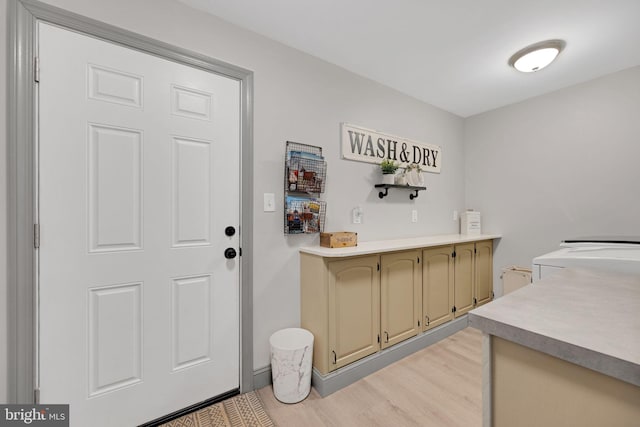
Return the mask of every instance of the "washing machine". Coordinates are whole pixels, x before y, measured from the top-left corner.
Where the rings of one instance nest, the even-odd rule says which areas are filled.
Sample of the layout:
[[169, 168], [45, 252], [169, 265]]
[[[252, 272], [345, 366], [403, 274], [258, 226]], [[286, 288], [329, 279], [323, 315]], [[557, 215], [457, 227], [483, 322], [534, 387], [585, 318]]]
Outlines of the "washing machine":
[[534, 258], [532, 262], [533, 282], [551, 275], [563, 268], [571, 267], [588, 268], [640, 275], [640, 236], [634, 237], [617, 237], [591, 237], [565, 240], [561, 242], [560, 249]]

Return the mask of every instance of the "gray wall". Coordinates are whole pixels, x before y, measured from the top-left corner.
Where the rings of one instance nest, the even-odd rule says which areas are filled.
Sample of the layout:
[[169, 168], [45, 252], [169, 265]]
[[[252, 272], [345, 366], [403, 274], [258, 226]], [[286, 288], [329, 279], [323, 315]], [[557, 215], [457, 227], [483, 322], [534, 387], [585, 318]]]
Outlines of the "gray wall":
[[466, 205], [482, 212], [483, 228], [504, 234], [495, 254], [496, 286], [501, 293], [500, 268], [511, 265], [530, 266], [533, 257], [555, 249], [563, 238], [594, 235], [640, 235], [640, 141], [640, 67], [636, 67], [520, 103], [465, 119]]
[[[170, 0], [90, 0], [46, 0], [52, 5], [252, 70], [255, 74], [254, 131], [255, 158], [254, 201], [256, 208], [254, 219], [254, 369], [269, 365], [268, 337], [280, 328], [299, 326], [299, 286], [298, 247], [318, 244], [318, 236], [283, 236], [283, 169], [285, 141], [289, 140], [322, 146], [328, 162], [328, 175], [325, 199], [328, 204], [327, 230], [357, 230], [361, 241], [392, 237], [457, 232], [457, 225], [451, 218], [453, 209], [462, 209], [464, 200], [463, 153], [463, 119], [307, 55]], [[396, 192], [381, 201], [372, 185], [379, 179], [376, 165], [340, 160], [340, 124], [344, 121], [423, 142], [442, 145], [442, 174], [426, 176], [427, 191], [411, 203], [406, 192]], [[262, 213], [264, 192], [276, 193], [276, 213]], [[350, 210], [360, 204], [364, 210], [364, 222], [356, 227], [350, 223]], [[411, 209], [419, 210], [419, 223], [411, 223]], [[4, 67], [0, 73], [0, 88], [5, 86]], [[0, 353], [0, 371], [4, 372], [4, 353]], [[0, 152], [4, 153], [5, 140], [3, 134]], [[3, 186], [0, 201], [3, 206], [5, 199]], [[6, 239], [1, 240], [3, 251]]]
[[7, 3], [3, 1], [0, 4], [0, 172], [0, 225], [0, 345], [0, 403], [7, 402], [7, 376], [6, 357], [8, 349], [7, 346], [7, 311], [6, 307], [7, 287], [6, 265], [7, 259], [7, 230], [6, 225], [7, 215], [6, 204], [7, 196], [6, 192], [7, 188], [6, 143], [6, 76], [5, 72], [7, 63], [6, 38], [7, 27], [6, 22]]

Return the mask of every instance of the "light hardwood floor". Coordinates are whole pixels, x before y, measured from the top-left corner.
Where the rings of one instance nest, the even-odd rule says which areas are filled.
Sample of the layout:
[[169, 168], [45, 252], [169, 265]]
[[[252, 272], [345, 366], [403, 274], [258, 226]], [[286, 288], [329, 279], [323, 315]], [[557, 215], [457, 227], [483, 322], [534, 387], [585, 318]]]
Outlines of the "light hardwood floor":
[[266, 410], [276, 424], [281, 427], [367, 426], [402, 427], [406, 426], [437, 427], [443, 426], [478, 427], [482, 425], [481, 375], [482, 333], [476, 329], [467, 328], [439, 342], [409, 356], [353, 384], [322, 399], [312, 388], [311, 394], [302, 402], [295, 404], [283, 404], [275, 399], [270, 385], [258, 391]]

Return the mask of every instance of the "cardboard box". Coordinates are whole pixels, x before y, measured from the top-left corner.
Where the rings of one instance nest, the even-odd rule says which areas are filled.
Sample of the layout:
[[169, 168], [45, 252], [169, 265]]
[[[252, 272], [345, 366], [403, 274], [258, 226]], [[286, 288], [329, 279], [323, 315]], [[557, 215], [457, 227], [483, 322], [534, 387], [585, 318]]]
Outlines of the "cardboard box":
[[357, 233], [353, 232], [328, 232], [326, 233], [320, 233], [320, 246], [324, 247], [333, 248], [350, 247], [357, 246]]

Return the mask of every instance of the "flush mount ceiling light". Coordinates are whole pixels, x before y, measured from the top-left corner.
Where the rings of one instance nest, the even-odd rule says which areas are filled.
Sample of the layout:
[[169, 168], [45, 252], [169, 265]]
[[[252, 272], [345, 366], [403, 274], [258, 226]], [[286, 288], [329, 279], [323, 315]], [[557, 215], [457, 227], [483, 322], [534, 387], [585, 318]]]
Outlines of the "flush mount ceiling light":
[[565, 41], [556, 39], [541, 42], [528, 46], [515, 53], [508, 61], [509, 65], [522, 72], [536, 72], [546, 67], [555, 59], [565, 46]]

